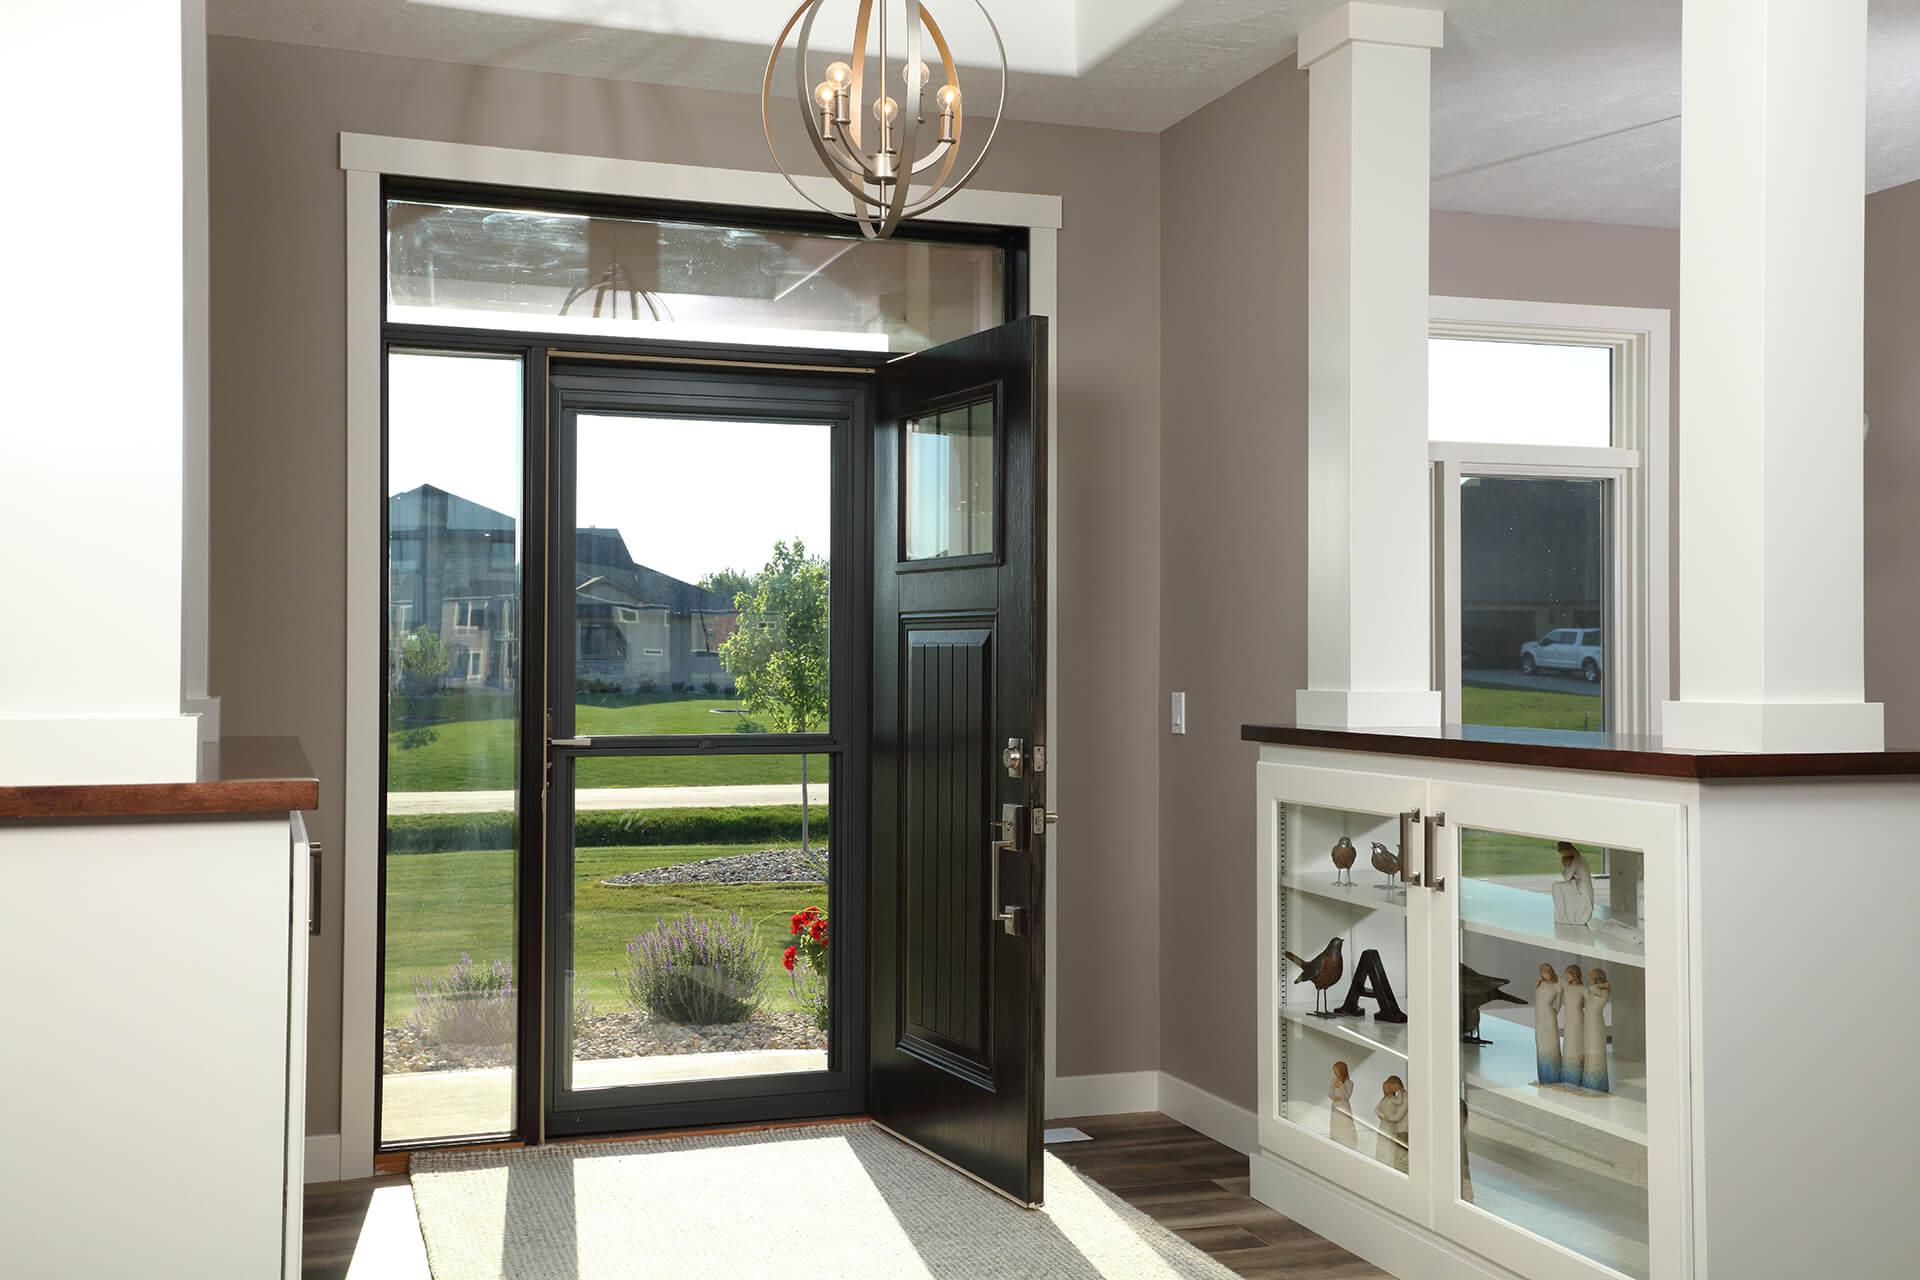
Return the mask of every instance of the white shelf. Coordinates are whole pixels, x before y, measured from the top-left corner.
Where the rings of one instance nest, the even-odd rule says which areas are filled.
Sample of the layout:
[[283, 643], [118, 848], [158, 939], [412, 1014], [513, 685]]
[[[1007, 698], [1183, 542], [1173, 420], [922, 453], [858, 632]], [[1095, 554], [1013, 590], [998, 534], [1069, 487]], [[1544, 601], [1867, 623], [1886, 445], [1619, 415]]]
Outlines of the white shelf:
[[[1460, 880], [1462, 928], [1465, 932], [1497, 937], [1639, 968], [1646, 967], [1644, 947], [1609, 935], [1593, 927], [1555, 924], [1552, 894], [1534, 892], [1487, 880], [1468, 878]], [[1604, 906], [1595, 905], [1594, 922], [1612, 918], [1614, 913]]]
[[1280, 882], [1285, 889], [1342, 903], [1357, 910], [1369, 912], [1382, 911], [1404, 914], [1406, 910], [1406, 891], [1404, 887], [1395, 887], [1390, 893], [1381, 880], [1380, 874], [1362, 861], [1352, 868], [1353, 884], [1335, 884], [1335, 878], [1338, 873], [1335, 869], [1289, 871]]
[[[1648, 1145], [1644, 1063], [1619, 1057], [1609, 1046], [1609, 1074], [1614, 1093], [1602, 1094], [1535, 1084], [1537, 1068], [1533, 1026], [1483, 1013], [1480, 1034], [1493, 1043], [1481, 1046], [1459, 1044], [1468, 1085], [1507, 1100], [1520, 1107], [1553, 1115], [1641, 1146]], [[1281, 1016], [1337, 1040], [1385, 1052], [1406, 1060], [1408, 1025], [1376, 1022], [1373, 1018], [1314, 1018], [1309, 1007], [1284, 1005]]]
[[1341, 1017], [1337, 1018], [1314, 1017], [1310, 1008], [1288, 1005], [1282, 1008], [1282, 1016], [1338, 1040], [1387, 1053], [1406, 1061], [1408, 1025], [1374, 1021], [1370, 1012], [1366, 1018]]
[[[1466, 932], [1513, 940], [1568, 954], [1579, 955], [1633, 967], [1645, 967], [1644, 947], [1585, 926], [1555, 925], [1552, 896], [1491, 881], [1470, 878], [1461, 881], [1462, 929]], [[1337, 884], [1333, 868], [1289, 871], [1280, 881], [1284, 889], [1340, 903], [1360, 913], [1406, 913], [1406, 889], [1386, 890], [1379, 882], [1379, 875], [1366, 865], [1355, 865], [1353, 885]], [[1614, 916], [1606, 906], [1595, 906], [1595, 922]]]

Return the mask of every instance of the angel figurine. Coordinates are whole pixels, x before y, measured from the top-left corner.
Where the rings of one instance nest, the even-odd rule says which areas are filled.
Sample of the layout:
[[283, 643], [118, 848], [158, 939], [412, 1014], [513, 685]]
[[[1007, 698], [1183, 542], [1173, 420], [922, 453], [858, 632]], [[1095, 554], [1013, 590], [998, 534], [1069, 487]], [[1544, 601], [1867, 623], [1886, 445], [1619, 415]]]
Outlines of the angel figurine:
[[1390, 1075], [1383, 1083], [1383, 1095], [1376, 1107], [1376, 1116], [1379, 1122], [1376, 1156], [1382, 1162], [1402, 1172], [1408, 1172], [1408, 1097], [1403, 1081], [1396, 1075]]
[[1590, 869], [1584, 854], [1571, 842], [1562, 841], [1557, 844], [1562, 867], [1561, 880], [1552, 886], [1556, 925], [1589, 925], [1594, 913], [1595, 893]]
[[1585, 1062], [1586, 1030], [1585, 1010], [1588, 992], [1583, 980], [1581, 968], [1576, 964], [1566, 966], [1563, 988], [1563, 1007], [1565, 1019], [1565, 1034], [1561, 1057], [1562, 1063], [1561, 1082], [1576, 1087], [1580, 1086]]
[[1560, 1035], [1559, 1014], [1563, 1001], [1563, 991], [1552, 963], [1541, 963], [1534, 993], [1534, 1016], [1536, 1028], [1537, 1083], [1544, 1085], [1558, 1084], [1562, 1078], [1563, 1068]]
[[1611, 997], [1611, 986], [1605, 970], [1596, 967], [1589, 972], [1583, 1011], [1584, 1049], [1580, 1064], [1580, 1084], [1589, 1091], [1605, 1093], [1610, 1091], [1607, 1051], [1608, 1033], [1603, 1013]]
[[1350, 1102], [1355, 1087], [1347, 1062], [1335, 1061], [1332, 1068], [1332, 1079], [1328, 1092], [1331, 1105], [1329, 1137], [1345, 1146], [1354, 1147], [1357, 1142], [1357, 1132]]

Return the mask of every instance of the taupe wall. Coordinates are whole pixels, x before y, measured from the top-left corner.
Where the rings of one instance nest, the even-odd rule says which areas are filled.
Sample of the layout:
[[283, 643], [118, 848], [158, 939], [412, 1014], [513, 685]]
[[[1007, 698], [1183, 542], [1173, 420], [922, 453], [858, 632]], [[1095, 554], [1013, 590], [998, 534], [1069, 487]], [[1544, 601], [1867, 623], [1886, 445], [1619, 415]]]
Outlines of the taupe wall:
[[[299, 734], [322, 776], [323, 802], [315, 833], [339, 858], [344, 757], [344, 182], [337, 165], [337, 134], [352, 131], [674, 162], [768, 168], [752, 96], [677, 90], [219, 38], [210, 42], [213, 275], [212, 681], [230, 732]], [[976, 186], [1062, 195], [1067, 226], [1060, 237], [1058, 527], [1061, 723], [1055, 733], [1060, 831], [1059, 1068], [1064, 1075], [1149, 1069], [1157, 1065], [1158, 945], [1152, 925], [1158, 884], [1158, 629], [1102, 625], [1106, 618], [1160, 616], [1158, 139], [1149, 135], [1016, 124], [1005, 131]], [[326, 931], [314, 947], [308, 1130], [321, 1134], [338, 1128], [339, 876], [327, 883]]]
[[1920, 490], [1920, 182], [1870, 195], [1866, 203], [1866, 308], [1865, 393], [1869, 424], [1865, 457], [1866, 696], [1885, 703], [1888, 745], [1906, 747], [1920, 742], [1920, 507]]
[[1246, 1107], [1255, 1103], [1253, 749], [1238, 741], [1242, 722], [1292, 718], [1294, 695], [1306, 675], [1306, 478], [1306, 81], [1288, 62], [1253, 79], [1162, 135], [1162, 184], [1169, 216], [1161, 232], [1164, 325], [1161, 471], [1162, 691], [1186, 691], [1188, 733], [1162, 738], [1160, 812], [1161, 1070]]

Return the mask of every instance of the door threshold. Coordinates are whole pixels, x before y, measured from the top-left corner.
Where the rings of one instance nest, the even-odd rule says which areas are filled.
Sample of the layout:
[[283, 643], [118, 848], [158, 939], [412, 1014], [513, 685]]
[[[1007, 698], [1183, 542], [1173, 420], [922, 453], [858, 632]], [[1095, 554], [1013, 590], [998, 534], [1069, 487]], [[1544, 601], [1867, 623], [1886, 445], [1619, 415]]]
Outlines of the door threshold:
[[[619, 1133], [576, 1136], [552, 1139], [545, 1146], [600, 1144], [717, 1136], [870, 1122], [871, 1117], [859, 1114], [688, 1128], [644, 1130]], [[459, 1151], [509, 1150], [526, 1148], [533, 1144], [517, 1139], [505, 1141], [432, 1145], [375, 1154], [375, 1175], [408, 1174], [411, 1158], [414, 1154]]]

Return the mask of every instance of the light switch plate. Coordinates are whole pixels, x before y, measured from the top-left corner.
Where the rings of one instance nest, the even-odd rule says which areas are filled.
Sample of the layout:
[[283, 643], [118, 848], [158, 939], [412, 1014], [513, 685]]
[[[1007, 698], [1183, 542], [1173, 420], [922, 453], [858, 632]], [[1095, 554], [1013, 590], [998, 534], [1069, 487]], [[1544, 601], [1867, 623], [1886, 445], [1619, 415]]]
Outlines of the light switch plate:
[[1173, 734], [1180, 735], [1186, 734], [1186, 694], [1182, 691], [1176, 691], [1171, 694], [1171, 712], [1170, 729]]

